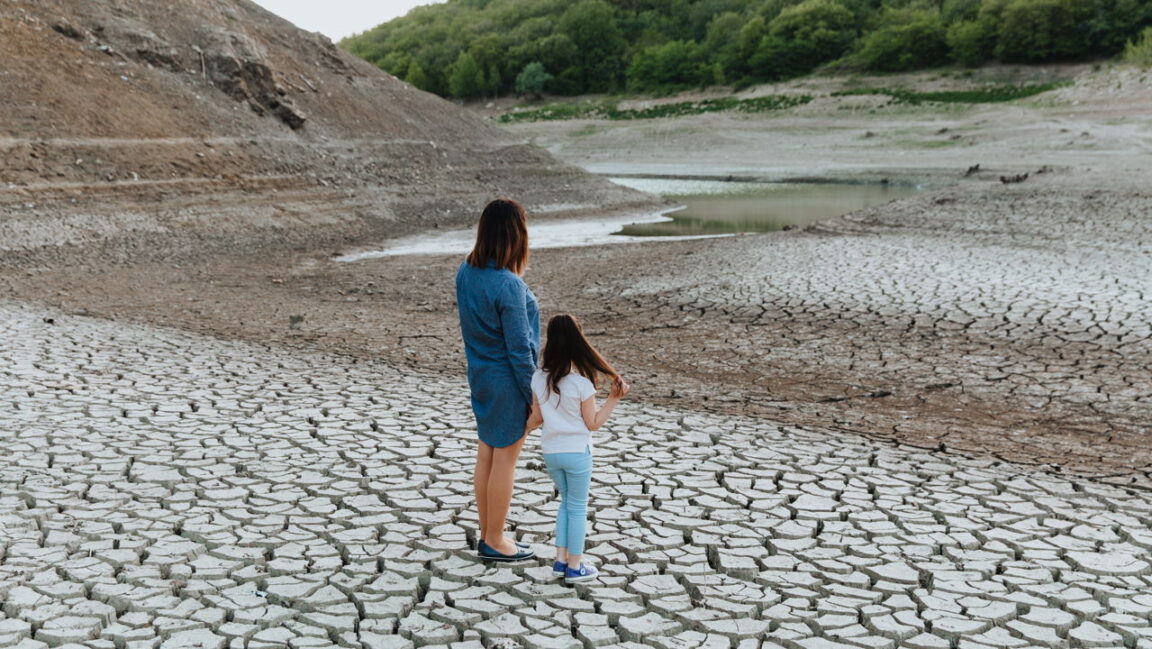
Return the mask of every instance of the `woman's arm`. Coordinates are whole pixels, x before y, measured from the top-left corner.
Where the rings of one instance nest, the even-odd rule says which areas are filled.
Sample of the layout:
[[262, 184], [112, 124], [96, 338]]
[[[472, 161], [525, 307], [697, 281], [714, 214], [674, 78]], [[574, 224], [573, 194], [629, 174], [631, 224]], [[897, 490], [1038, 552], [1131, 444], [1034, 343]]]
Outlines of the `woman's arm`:
[[530, 387], [532, 376], [536, 368], [537, 359], [527, 312], [527, 291], [525, 286], [510, 282], [502, 293], [498, 305], [507, 356], [517, 384], [526, 402], [532, 402], [533, 396]]
[[620, 400], [629, 391], [630, 387], [623, 379], [617, 379], [613, 384], [611, 391], [603, 406], [597, 409], [594, 394], [581, 403], [581, 412], [583, 420], [590, 431], [596, 431], [605, 423]]

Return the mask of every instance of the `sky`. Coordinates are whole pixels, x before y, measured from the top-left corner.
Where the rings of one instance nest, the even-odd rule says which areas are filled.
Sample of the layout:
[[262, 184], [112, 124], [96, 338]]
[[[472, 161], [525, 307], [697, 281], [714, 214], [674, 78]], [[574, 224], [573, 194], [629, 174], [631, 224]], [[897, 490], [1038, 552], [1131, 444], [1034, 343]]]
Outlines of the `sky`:
[[260, 5], [308, 31], [319, 31], [335, 41], [370, 28], [406, 13], [415, 6], [434, 3], [438, 0], [254, 0]]

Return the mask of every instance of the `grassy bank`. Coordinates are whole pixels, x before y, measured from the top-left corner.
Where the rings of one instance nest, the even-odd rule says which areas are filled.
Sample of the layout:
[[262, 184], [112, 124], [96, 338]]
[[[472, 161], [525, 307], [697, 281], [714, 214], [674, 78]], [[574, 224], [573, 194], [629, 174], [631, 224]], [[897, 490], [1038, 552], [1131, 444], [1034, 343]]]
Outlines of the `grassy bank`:
[[728, 97], [673, 103], [666, 103], [644, 108], [632, 109], [621, 109], [618, 103], [609, 101], [583, 104], [559, 103], [528, 110], [516, 110], [501, 115], [496, 119], [502, 123], [580, 119], [630, 120], [685, 116], [712, 112], [731, 111], [758, 113], [785, 109], [805, 104], [813, 99], [808, 95], [774, 95], [747, 99]]
[[[763, 113], [789, 109], [809, 103], [815, 98], [810, 94], [793, 95], [770, 95], [745, 99], [734, 97], [724, 97], [690, 101], [664, 103], [642, 108], [620, 108], [620, 101], [608, 100], [581, 103], [563, 102], [528, 108], [517, 108], [497, 116], [497, 121], [505, 124], [527, 122], [583, 119], [622, 120], [665, 118], [728, 111]], [[970, 89], [935, 91], [919, 91], [906, 88], [859, 88], [836, 91], [826, 94], [832, 97], [863, 96], [887, 96], [893, 104], [917, 105], [934, 103], [973, 104], [1009, 102], [1041, 94], [1068, 85], [1064, 80], [1051, 82], [1022, 84], [1002, 84]]]

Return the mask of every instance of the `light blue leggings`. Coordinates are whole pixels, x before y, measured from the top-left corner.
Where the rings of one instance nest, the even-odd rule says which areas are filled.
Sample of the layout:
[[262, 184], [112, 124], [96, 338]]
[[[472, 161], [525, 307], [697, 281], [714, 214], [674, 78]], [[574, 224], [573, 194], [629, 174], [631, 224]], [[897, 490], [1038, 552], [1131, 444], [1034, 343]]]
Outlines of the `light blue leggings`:
[[556, 546], [566, 548], [569, 554], [583, 554], [586, 534], [586, 518], [592, 466], [592, 454], [588, 451], [581, 453], [556, 453], [543, 455], [546, 466], [559, 492], [561, 500], [557, 514], [556, 527]]

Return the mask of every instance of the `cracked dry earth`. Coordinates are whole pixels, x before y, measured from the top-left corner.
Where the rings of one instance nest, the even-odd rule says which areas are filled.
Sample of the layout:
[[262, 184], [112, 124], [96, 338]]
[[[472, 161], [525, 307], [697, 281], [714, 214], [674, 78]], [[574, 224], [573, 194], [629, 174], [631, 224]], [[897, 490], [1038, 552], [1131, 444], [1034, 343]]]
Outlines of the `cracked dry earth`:
[[[162, 647], [452, 647], [791, 648], [1152, 647], [1152, 494], [1044, 473], [1019, 465], [940, 454], [736, 416], [679, 413], [660, 406], [625, 403], [598, 439], [589, 553], [603, 569], [600, 581], [571, 588], [555, 581], [546, 562], [489, 567], [474, 560], [470, 474], [475, 439], [464, 384], [435, 374], [401, 372], [382, 362], [217, 339], [169, 329], [77, 317], [8, 302], [0, 304], [0, 418], [0, 646], [119, 648]], [[516, 535], [547, 555], [556, 501], [533, 441], [523, 458], [511, 520]]]

